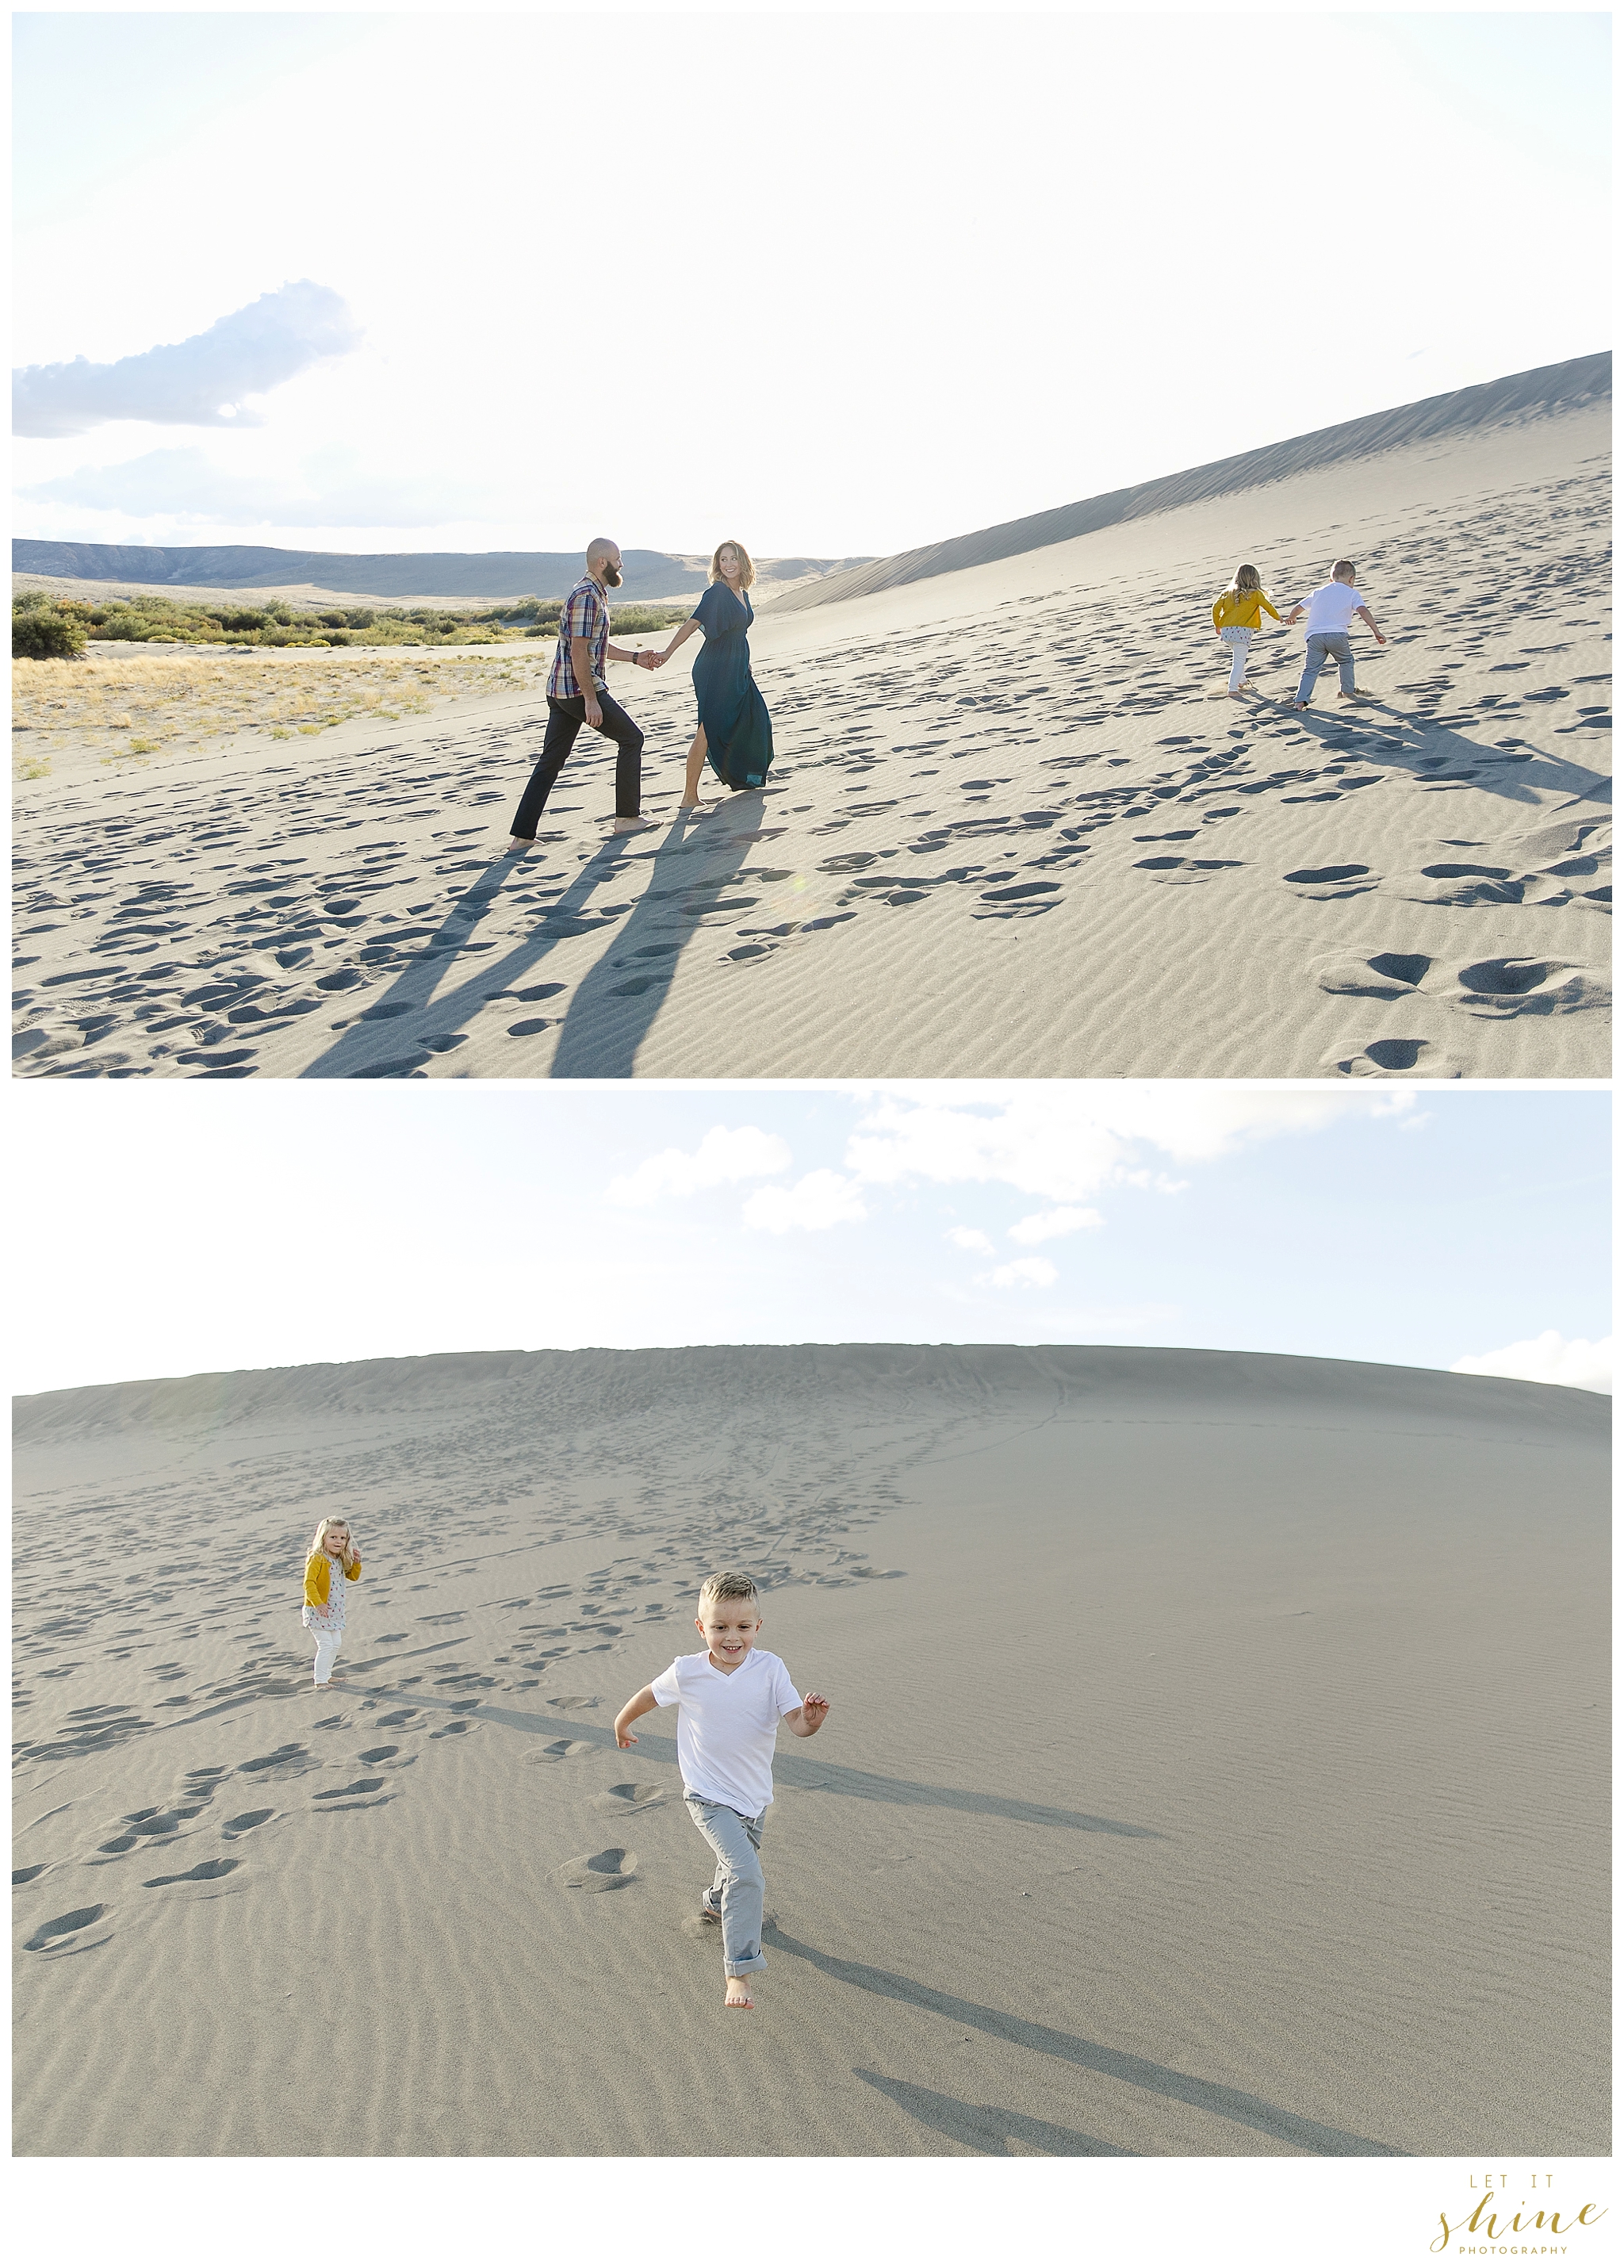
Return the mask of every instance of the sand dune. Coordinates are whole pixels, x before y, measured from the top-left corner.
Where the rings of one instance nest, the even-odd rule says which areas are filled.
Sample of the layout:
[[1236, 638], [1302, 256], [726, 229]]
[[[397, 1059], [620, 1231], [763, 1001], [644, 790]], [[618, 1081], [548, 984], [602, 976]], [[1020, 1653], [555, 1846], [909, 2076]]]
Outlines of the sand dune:
[[1008, 558], [1113, 526], [1178, 510], [1187, 504], [1254, 491], [1304, 471], [1370, 459], [1417, 443], [1530, 423], [1611, 402], [1611, 354], [1605, 353], [1537, 369], [1342, 423], [1188, 470], [891, 556], [853, 563], [773, 602], [781, 612], [825, 605]]
[[[47, 1077], [1605, 1076], [1609, 1068], [1610, 856], [1607, 408], [1597, 404], [1411, 439], [981, 565], [759, 622], [753, 645], [780, 754], [766, 794], [734, 798], [695, 823], [673, 815], [694, 712], [686, 672], [610, 674], [646, 732], [644, 806], [659, 832], [610, 841], [612, 757], [582, 747], [563, 777], [536, 852], [517, 867], [496, 858], [542, 733], [533, 688], [386, 727], [356, 718], [295, 755], [243, 740], [133, 777], [72, 756], [17, 790], [18, 1068]], [[1358, 644], [1368, 705], [1290, 710], [1301, 642], [1268, 626], [1254, 646], [1254, 692], [1230, 703], [1209, 605], [1239, 556], [1253, 557], [1282, 598], [1318, 583], [1338, 552], [1352, 555], [1389, 645]]]
[[[17, 1403], [16, 2149], [24, 2155], [428, 2154], [1351, 2156], [1606, 2154], [1606, 1416], [1602, 1397], [1500, 1381], [1265, 1356], [1115, 1349], [845, 1346], [451, 1356], [87, 1388]], [[680, 1804], [669, 1713], [620, 1753], [608, 1729], [617, 1704], [689, 1643], [697, 1580], [718, 1562], [748, 1566], [767, 1588], [765, 1642], [835, 1705], [815, 1742], [783, 1742], [767, 1838], [770, 1970], [747, 2032], [722, 2013], [719, 1953], [693, 1911], [709, 1864]], [[351, 1608], [344, 1687], [314, 1696], [297, 1611], [303, 1544], [321, 1510], [355, 1519], [366, 1568]]]

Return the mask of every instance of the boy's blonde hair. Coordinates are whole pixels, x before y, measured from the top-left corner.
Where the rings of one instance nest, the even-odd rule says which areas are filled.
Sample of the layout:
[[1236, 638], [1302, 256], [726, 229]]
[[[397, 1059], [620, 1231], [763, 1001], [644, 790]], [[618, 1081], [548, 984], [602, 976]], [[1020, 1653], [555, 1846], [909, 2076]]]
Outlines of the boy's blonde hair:
[[1355, 563], [1348, 559], [1339, 559], [1334, 563], [1331, 571], [1332, 579], [1353, 582], [1356, 579]]
[[740, 588], [750, 588], [755, 578], [755, 570], [751, 556], [744, 546], [734, 539], [725, 539], [716, 548], [710, 563], [709, 579], [713, 582], [723, 578], [719, 563], [722, 550], [730, 547], [735, 550], [740, 562]]
[[342, 1526], [348, 1533], [351, 1550], [355, 1550], [355, 1535], [352, 1524], [345, 1515], [325, 1515], [318, 1523], [307, 1556], [313, 1557], [327, 1550], [326, 1536], [329, 1528], [337, 1526]]
[[708, 1606], [724, 1601], [747, 1601], [759, 1603], [759, 1594], [754, 1581], [746, 1575], [724, 1571], [708, 1577], [700, 1590], [699, 1603], [702, 1611]]
[[1238, 593], [1260, 592], [1263, 587], [1259, 571], [1255, 565], [1244, 562], [1236, 568], [1231, 587]]

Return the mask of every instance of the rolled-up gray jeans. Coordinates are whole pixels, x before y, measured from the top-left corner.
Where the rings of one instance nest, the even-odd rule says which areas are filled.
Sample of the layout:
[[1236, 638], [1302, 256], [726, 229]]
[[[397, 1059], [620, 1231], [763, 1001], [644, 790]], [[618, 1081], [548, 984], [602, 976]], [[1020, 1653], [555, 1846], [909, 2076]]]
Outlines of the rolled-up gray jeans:
[[752, 1820], [730, 1807], [685, 1791], [685, 1800], [696, 1824], [716, 1854], [717, 1861], [712, 1889], [720, 1907], [725, 1970], [729, 1976], [743, 1975], [767, 1968], [761, 1941], [765, 1885], [759, 1854], [765, 1813]]
[[1306, 640], [1305, 661], [1297, 696], [1298, 703], [1307, 703], [1318, 679], [1328, 659], [1334, 659], [1339, 666], [1341, 692], [1351, 695], [1356, 690], [1354, 654], [1348, 633], [1324, 632], [1310, 634]]

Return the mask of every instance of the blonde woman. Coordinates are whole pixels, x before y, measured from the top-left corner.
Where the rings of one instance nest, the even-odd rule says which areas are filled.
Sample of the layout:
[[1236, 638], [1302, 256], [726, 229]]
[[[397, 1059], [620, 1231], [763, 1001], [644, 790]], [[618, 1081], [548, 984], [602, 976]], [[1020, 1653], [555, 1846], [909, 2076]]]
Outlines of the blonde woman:
[[302, 1622], [316, 1638], [313, 1683], [316, 1690], [327, 1688], [345, 1630], [345, 1585], [359, 1579], [362, 1564], [347, 1520], [329, 1515], [319, 1521], [305, 1563]]
[[690, 617], [678, 628], [665, 649], [656, 656], [655, 666], [662, 666], [695, 630], [703, 633], [705, 644], [694, 666], [693, 678], [698, 705], [698, 729], [688, 753], [685, 786], [680, 809], [695, 812], [699, 806], [699, 783], [706, 761], [731, 790], [758, 789], [763, 785], [773, 758], [772, 727], [765, 703], [751, 674], [747, 633], [754, 616], [748, 593], [756, 571], [744, 545], [731, 540], [719, 544], [709, 566], [709, 585]]
[[1257, 567], [1244, 562], [1237, 566], [1232, 580], [1214, 603], [1212, 619], [1218, 636], [1231, 648], [1231, 666], [1227, 692], [1231, 697], [1238, 697], [1244, 688], [1251, 641], [1265, 610], [1278, 622], [1282, 619], [1263, 588]]

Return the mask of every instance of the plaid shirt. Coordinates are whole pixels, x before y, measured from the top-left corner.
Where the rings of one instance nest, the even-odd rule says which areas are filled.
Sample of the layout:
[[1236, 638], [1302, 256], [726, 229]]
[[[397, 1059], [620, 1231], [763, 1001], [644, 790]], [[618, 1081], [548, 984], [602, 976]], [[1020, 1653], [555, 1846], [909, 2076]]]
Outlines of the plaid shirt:
[[577, 683], [570, 648], [570, 638], [579, 636], [589, 644], [593, 685], [599, 689], [606, 689], [605, 672], [610, 623], [609, 609], [603, 592], [590, 575], [583, 578], [570, 593], [562, 615], [556, 652], [545, 689], [548, 699], [566, 700], [580, 696], [583, 689]]

